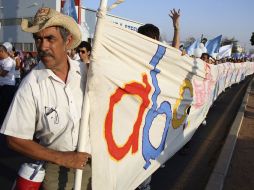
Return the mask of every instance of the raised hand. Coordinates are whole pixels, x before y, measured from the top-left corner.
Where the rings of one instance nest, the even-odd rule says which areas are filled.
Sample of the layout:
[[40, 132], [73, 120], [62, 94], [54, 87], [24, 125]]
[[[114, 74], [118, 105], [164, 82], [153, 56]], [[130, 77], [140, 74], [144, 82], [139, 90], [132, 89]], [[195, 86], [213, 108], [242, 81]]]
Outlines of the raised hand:
[[180, 14], [180, 10], [179, 8], [177, 12], [174, 8], [173, 10], [171, 10], [169, 15], [172, 19], [174, 28], [177, 29], [179, 29], [179, 20]]

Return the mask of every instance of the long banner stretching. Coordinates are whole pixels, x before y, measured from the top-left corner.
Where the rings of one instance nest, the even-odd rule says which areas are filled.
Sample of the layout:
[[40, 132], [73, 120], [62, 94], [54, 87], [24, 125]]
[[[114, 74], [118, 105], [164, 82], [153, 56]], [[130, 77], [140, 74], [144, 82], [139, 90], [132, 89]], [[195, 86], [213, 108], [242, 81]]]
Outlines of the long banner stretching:
[[93, 50], [93, 61], [90, 67], [87, 88], [87, 97], [90, 103], [89, 121], [92, 158], [92, 185], [94, 190], [128, 190], [134, 189], [139, 185], [166, 161], [176, 153], [193, 135], [206, 116], [210, 107], [221, 92], [234, 83], [238, 83], [254, 71], [254, 64], [250, 62], [240, 63], [226, 63], [218, 65], [209, 65], [198, 59], [193, 59], [186, 55], [182, 57], [180, 51], [135, 32], [121, 28], [109, 22], [103, 18], [100, 24], [103, 29], [100, 33], [100, 37]]

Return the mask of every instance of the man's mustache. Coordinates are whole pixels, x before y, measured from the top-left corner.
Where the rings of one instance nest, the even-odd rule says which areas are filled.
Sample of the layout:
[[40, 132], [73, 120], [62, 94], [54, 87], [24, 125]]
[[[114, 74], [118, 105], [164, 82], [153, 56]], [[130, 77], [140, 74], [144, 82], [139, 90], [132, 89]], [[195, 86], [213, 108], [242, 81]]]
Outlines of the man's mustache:
[[38, 54], [39, 57], [54, 57], [52, 54], [46, 51], [39, 51]]

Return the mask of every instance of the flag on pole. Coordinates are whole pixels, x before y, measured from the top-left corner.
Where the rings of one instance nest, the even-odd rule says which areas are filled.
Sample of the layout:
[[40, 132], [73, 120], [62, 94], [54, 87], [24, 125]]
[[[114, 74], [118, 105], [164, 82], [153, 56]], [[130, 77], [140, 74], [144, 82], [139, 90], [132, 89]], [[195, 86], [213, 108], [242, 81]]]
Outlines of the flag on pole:
[[120, 4], [124, 2], [126, 0], [117, 0], [116, 2], [109, 7], [108, 6], [108, 11], [110, 11], [116, 7]]
[[220, 47], [219, 52], [217, 56], [218, 59], [227, 58], [225, 57], [230, 57], [232, 52], [232, 47], [234, 46], [231, 44], [232, 45], [227, 45]]
[[219, 51], [221, 41], [222, 37], [222, 35], [220, 35], [218, 36], [213, 39], [207, 41], [205, 45], [206, 49], [207, 49], [207, 53], [210, 55], [215, 54], [213, 53], [218, 53]]
[[186, 51], [189, 56], [192, 56], [194, 54], [194, 50], [198, 48], [200, 43], [200, 38], [198, 39], [196, 39], [190, 46], [186, 48]]
[[79, 27], [81, 31], [82, 35], [82, 41], [88, 41], [88, 38], [90, 38], [89, 29], [89, 28], [86, 22], [81, 22], [81, 24], [79, 24]]
[[77, 23], [78, 21], [77, 13], [76, 11], [75, 4], [74, 0], [65, 0], [64, 6], [62, 10], [62, 13], [72, 17]]

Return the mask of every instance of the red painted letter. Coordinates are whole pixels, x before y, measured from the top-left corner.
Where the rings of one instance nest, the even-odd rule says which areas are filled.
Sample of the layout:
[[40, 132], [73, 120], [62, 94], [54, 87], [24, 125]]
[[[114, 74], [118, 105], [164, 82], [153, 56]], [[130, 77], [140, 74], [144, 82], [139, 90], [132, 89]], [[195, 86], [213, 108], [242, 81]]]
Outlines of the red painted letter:
[[[147, 108], [150, 102], [148, 98], [149, 93], [151, 89], [151, 87], [148, 82], [147, 75], [143, 75], [143, 82], [145, 85], [141, 84], [137, 82], [133, 82], [129, 84], [126, 84], [124, 88], [118, 88], [114, 94], [110, 97], [109, 109], [105, 120], [105, 137], [107, 142], [108, 148], [108, 150], [111, 156], [117, 160], [121, 160], [129, 151], [132, 147], [132, 153], [133, 153], [137, 152], [138, 148], [139, 131], [145, 109]], [[136, 96], [137, 94], [142, 100], [142, 102], [139, 108], [139, 110], [138, 115], [133, 127], [133, 130], [128, 139], [126, 143], [121, 147], [118, 146], [115, 141], [112, 133], [113, 113], [115, 104], [116, 104], [121, 101], [121, 99], [125, 94], [132, 95]]]

